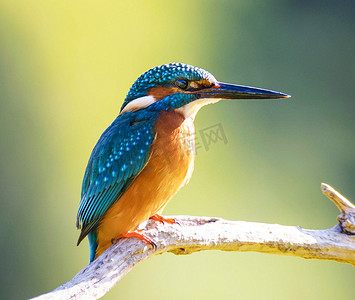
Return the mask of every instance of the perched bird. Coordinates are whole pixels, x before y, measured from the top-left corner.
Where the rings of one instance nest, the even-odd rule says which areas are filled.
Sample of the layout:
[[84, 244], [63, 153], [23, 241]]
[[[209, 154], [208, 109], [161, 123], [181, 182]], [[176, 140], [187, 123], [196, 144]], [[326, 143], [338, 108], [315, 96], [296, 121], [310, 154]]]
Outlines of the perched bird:
[[[163, 222], [175, 223], [173, 219], [166, 219], [159, 215], [172, 197], [190, 180], [194, 167], [195, 156], [194, 145], [194, 118], [201, 107], [225, 99], [270, 99], [291, 97], [289, 95], [269, 90], [218, 82], [212, 74], [200, 68], [180, 63], [172, 63], [153, 68], [139, 77], [131, 88], [121, 108], [119, 115], [102, 134], [92, 152], [84, 176], [80, 203], [77, 216], [77, 228], [82, 230], [77, 245], [88, 235], [91, 261], [99, 256], [116, 240], [122, 237], [137, 237], [149, 243], [154, 244], [148, 237], [136, 230], [139, 224], [150, 218]], [[180, 141], [188, 139], [191, 145], [187, 146]]]

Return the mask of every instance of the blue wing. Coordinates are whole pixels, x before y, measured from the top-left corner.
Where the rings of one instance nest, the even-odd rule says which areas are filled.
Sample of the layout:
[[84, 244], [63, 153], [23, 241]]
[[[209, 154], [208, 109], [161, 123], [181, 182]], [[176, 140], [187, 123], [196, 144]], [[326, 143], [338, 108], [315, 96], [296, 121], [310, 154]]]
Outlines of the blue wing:
[[108, 209], [117, 201], [144, 167], [148, 161], [151, 153], [151, 145], [155, 138], [154, 123], [154, 118], [139, 114], [129, 112], [118, 116], [114, 122], [107, 128], [100, 138], [93, 150], [87, 166], [83, 181], [81, 198], [77, 218], [77, 227], [82, 230], [78, 240], [78, 245], [85, 237], [89, 233], [95, 229]]

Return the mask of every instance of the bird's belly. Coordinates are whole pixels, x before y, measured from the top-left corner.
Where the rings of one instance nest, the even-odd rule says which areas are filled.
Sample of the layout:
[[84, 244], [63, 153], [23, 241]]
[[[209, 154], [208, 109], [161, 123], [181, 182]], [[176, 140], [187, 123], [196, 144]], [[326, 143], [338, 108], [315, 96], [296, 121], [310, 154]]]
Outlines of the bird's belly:
[[186, 142], [187, 138], [193, 138], [191, 132], [192, 128], [190, 122], [182, 125], [170, 134], [166, 134], [157, 132], [157, 136], [152, 146], [152, 153], [148, 163], [126, 191], [116, 203], [111, 206], [104, 216], [97, 230], [98, 236], [98, 248], [96, 253], [96, 257], [102, 254], [111, 244], [112, 239], [124, 233], [135, 230], [139, 224], [148, 219], [153, 215], [161, 212], [169, 201], [178, 191], [181, 187], [187, 183], [192, 174], [195, 156], [194, 149], [190, 142]]

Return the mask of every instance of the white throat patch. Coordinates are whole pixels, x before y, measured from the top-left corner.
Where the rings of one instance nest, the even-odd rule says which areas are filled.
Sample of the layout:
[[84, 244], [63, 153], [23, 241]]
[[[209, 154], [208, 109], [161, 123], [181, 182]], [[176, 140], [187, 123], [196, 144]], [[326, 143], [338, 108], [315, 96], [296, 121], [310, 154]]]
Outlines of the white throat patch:
[[185, 118], [190, 118], [191, 116], [192, 120], [194, 120], [197, 113], [202, 107], [206, 105], [215, 103], [221, 100], [222, 99], [216, 98], [203, 98], [194, 101], [183, 106], [175, 110], [181, 113]]

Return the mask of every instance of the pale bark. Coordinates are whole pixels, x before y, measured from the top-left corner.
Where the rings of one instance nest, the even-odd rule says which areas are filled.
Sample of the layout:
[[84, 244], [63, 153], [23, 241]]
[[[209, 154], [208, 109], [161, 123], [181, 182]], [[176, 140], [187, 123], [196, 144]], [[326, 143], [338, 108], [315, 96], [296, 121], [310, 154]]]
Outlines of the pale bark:
[[241, 251], [253, 251], [265, 253], [293, 256], [311, 259], [331, 260], [355, 265], [355, 206], [347, 199], [326, 184], [322, 184], [323, 193], [336, 204], [342, 213], [338, 218], [339, 224], [332, 228], [323, 230], [313, 230], [303, 229], [299, 227], [239, 221], [229, 221], [217, 218], [184, 216], [174, 216], [178, 224], [160, 224], [151, 220], [143, 225], [145, 234], [153, 239], [157, 246], [157, 250], [135, 238], [123, 239], [112, 246], [96, 260], [82, 270], [71, 280], [54, 290], [34, 299], [97, 299], [103, 296], [124, 276], [138, 264], [151, 256], [165, 252], [171, 252], [175, 254], [188, 254], [204, 250]]

